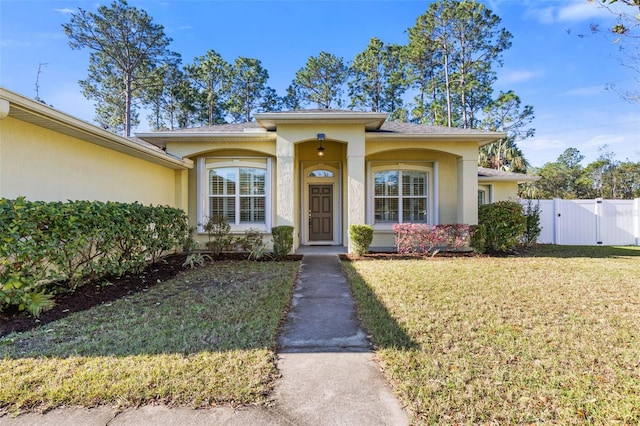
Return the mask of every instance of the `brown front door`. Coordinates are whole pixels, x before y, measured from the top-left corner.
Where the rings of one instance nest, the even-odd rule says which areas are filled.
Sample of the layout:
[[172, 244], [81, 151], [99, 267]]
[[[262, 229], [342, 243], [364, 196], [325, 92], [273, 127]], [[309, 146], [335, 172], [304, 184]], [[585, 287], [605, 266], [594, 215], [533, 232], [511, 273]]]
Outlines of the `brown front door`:
[[309, 241], [333, 241], [333, 185], [309, 185], [309, 201], [310, 205], [309, 218]]

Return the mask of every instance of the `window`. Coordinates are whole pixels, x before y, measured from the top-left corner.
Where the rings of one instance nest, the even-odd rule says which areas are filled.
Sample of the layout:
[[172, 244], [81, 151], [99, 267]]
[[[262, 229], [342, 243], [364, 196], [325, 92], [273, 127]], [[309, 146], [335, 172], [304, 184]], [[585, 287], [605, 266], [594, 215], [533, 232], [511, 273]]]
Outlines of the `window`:
[[315, 170], [311, 171], [308, 173], [308, 177], [321, 177], [332, 178], [334, 177], [334, 173], [332, 171], [328, 170], [320, 169]]
[[411, 222], [424, 223], [428, 222], [428, 198], [429, 172], [420, 170], [382, 170], [374, 172], [374, 223], [402, 223]]
[[223, 216], [227, 218], [230, 224], [255, 223], [265, 223], [265, 182], [266, 170], [253, 168], [216, 168], [209, 170], [209, 207], [210, 217], [217, 216]]
[[486, 204], [486, 191], [484, 190], [478, 190], [478, 205], [482, 205]]
[[232, 227], [251, 227], [257, 225], [267, 225], [269, 213], [269, 177], [270, 161], [266, 159], [199, 159], [199, 166], [202, 170], [205, 184], [203, 189], [204, 195], [200, 215], [202, 224], [210, 217], [217, 216], [225, 216]]

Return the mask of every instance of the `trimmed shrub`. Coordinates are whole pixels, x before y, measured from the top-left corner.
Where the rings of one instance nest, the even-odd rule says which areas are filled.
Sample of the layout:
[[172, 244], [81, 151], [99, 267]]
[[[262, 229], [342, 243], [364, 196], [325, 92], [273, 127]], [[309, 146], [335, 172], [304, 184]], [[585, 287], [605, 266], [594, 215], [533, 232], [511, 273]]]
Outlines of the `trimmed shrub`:
[[393, 225], [396, 246], [398, 253], [402, 254], [419, 253], [430, 253], [434, 254], [442, 250], [452, 250], [470, 246], [471, 233], [469, 225], [460, 224], [451, 224], [430, 226], [426, 224], [415, 224], [407, 223]]
[[368, 252], [373, 236], [373, 228], [369, 225], [351, 225], [349, 228], [349, 234], [354, 252], [358, 257]]
[[30, 202], [21, 197], [15, 200], [0, 199], [0, 312], [9, 309], [26, 310], [35, 315], [52, 306], [51, 292], [60, 291], [72, 291], [92, 280], [109, 275], [121, 275], [125, 272], [144, 268], [150, 262], [156, 262], [165, 252], [182, 246], [188, 235], [187, 217], [183, 211], [166, 206], [146, 207], [138, 203], [127, 204], [123, 203], [78, 201], [60, 202]]
[[273, 249], [274, 255], [276, 259], [282, 259], [286, 258], [288, 254], [292, 251], [293, 245], [293, 236], [294, 226], [288, 226], [284, 225], [282, 226], [277, 226], [272, 228], [273, 244]]
[[484, 252], [508, 252], [512, 251], [516, 248], [526, 229], [526, 218], [521, 204], [513, 201], [500, 201], [491, 204], [481, 205], [478, 213], [479, 225], [483, 226], [484, 234]]

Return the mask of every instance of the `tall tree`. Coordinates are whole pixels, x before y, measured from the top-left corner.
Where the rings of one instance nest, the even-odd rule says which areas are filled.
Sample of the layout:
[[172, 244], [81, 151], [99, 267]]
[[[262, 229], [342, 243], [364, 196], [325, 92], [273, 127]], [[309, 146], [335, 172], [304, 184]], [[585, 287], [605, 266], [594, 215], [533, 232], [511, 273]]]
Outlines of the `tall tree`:
[[143, 97], [144, 93], [153, 82], [151, 76], [154, 69], [166, 60], [170, 53], [167, 48], [172, 40], [165, 35], [162, 26], [153, 23], [151, 18], [145, 11], [129, 6], [125, 0], [117, 0], [109, 6], [99, 6], [96, 14], [79, 8], [77, 13], [71, 14], [70, 22], [62, 26], [69, 39], [69, 44], [72, 49], [91, 49], [89, 75], [82, 85], [85, 95], [98, 101], [98, 108], [110, 108], [103, 103], [108, 99], [118, 99], [117, 105], [123, 109], [122, 124], [124, 136], [130, 136], [134, 111], [134, 101]]
[[264, 91], [257, 110], [259, 112], [275, 112], [283, 110], [284, 101], [277, 93], [274, 89], [270, 87], [266, 87]]
[[363, 107], [371, 111], [380, 112], [389, 112], [391, 120], [396, 120], [403, 115], [403, 101], [402, 97], [408, 85], [407, 70], [403, 46], [389, 44], [385, 44], [377, 38], [372, 38], [366, 50], [356, 55], [351, 66], [351, 79], [348, 84], [351, 101], [350, 108]]
[[530, 165], [517, 145], [517, 141], [532, 137], [536, 131], [528, 127], [534, 117], [533, 107], [528, 105], [521, 107], [520, 98], [512, 91], [507, 92], [501, 92], [497, 99], [485, 107], [483, 127], [492, 131], [506, 132], [507, 137], [482, 147], [479, 153], [479, 165], [486, 167], [517, 172], [525, 173]]
[[205, 55], [194, 58], [193, 63], [185, 66], [185, 71], [187, 75], [192, 82], [202, 99], [204, 109], [203, 113], [203, 122], [207, 125], [212, 125], [224, 122], [225, 110], [225, 105], [230, 95], [232, 80], [232, 66], [223, 59], [221, 55], [213, 50], [209, 50]]
[[343, 87], [348, 79], [349, 71], [342, 58], [322, 51], [317, 57], [310, 57], [304, 67], [297, 71], [294, 81], [288, 91], [296, 91], [292, 98], [297, 100], [298, 103], [317, 104], [318, 108], [332, 108], [333, 105], [341, 107], [343, 102], [342, 99]]
[[154, 130], [174, 129], [174, 114], [178, 107], [178, 103], [176, 95], [177, 88], [181, 85], [185, 78], [184, 74], [179, 67], [180, 59], [176, 56], [175, 61], [167, 62], [155, 69], [152, 77], [155, 81], [145, 93], [145, 103], [149, 106], [150, 112], [148, 118], [150, 127]]
[[[430, 93], [432, 104], [445, 107], [446, 125], [451, 127], [476, 128], [479, 120], [476, 116], [491, 101], [492, 85], [495, 80], [494, 65], [502, 65], [502, 52], [510, 47], [512, 35], [505, 29], [499, 27], [501, 19], [479, 2], [466, 0], [439, 0], [431, 4], [426, 12], [417, 19], [415, 26], [409, 29], [409, 45], [410, 57], [414, 60], [423, 60], [422, 51], [428, 52], [431, 57], [429, 66], [436, 65], [432, 72], [434, 78], [427, 83], [432, 87], [419, 87], [419, 92], [423, 94]], [[424, 84], [424, 66], [415, 63], [412, 69], [420, 71], [415, 80]], [[432, 108], [422, 104], [420, 112], [426, 113]]]
[[[260, 107], [264, 95], [267, 88], [266, 83], [269, 77], [267, 70], [262, 67], [261, 62], [257, 59], [242, 57], [238, 57], [235, 61], [233, 66], [232, 73], [231, 94], [228, 105], [228, 111], [234, 122], [248, 122], [252, 120], [252, 113]], [[269, 95], [274, 95], [270, 90]]]

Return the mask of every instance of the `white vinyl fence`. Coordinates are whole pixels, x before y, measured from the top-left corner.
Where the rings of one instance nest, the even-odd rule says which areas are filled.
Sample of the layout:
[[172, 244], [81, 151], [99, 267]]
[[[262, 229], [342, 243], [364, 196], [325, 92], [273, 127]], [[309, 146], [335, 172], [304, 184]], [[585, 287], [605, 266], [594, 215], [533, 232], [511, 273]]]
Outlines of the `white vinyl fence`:
[[[554, 200], [532, 200], [532, 203], [540, 203], [540, 223], [542, 230], [537, 242], [548, 244], [571, 245], [640, 245], [640, 199], [628, 200], [606, 200], [602, 199], [576, 200], [552, 199]], [[522, 200], [523, 205], [527, 206], [528, 200]]]

